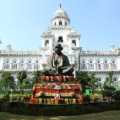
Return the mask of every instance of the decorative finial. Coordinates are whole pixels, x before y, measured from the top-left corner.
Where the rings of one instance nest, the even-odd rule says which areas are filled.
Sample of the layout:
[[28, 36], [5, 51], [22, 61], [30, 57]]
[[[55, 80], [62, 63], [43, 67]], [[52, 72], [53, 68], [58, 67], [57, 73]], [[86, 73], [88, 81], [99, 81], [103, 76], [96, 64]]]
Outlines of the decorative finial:
[[49, 26], [48, 29], [49, 31]]
[[61, 9], [61, 5], [60, 3], [60, 7]]

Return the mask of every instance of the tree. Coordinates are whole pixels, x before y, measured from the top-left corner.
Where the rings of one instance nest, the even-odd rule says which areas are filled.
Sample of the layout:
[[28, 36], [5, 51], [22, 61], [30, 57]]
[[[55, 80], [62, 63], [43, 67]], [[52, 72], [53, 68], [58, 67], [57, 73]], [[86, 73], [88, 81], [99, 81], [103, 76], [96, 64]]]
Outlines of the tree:
[[103, 87], [102, 94], [106, 96], [111, 97], [112, 95], [116, 90], [116, 89], [113, 85], [113, 80], [112, 79], [113, 75], [113, 71], [109, 71], [108, 74], [110, 76], [106, 77]]
[[33, 74], [32, 84], [34, 85], [35, 83], [39, 83], [42, 75], [42, 71], [36, 70], [38, 71], [34, 71]]
[[24, 81], [22, 80], [27, 78], [27, 72], [25, 71], [20, 71], [19, 73], [18, 71], [17, 78], [19, 82], [19, 83], [20, 93], [21, 91], [21, 87], [23, 82]]
[[5, 91], [7, 90], [14, 89], [15, 83], [14, 81], [14, 77], [13, 77], [11, 72], [3, 72], [1, 76], [1, 83], [4, 87]]
[[27, 79], [23, 79], [23, 82], [21, 86], [22, 89], [31, 89], [31, 86], [32, 82], [31, 78], [25, 78]]
[[82, 72], [76, 72], [76, 81], [77, 81], [81, 84], [83, 92], [84, 93], [86, 88], [88, 88], [88, 84], [90, 80], [90, 78], [88, 74], [88, 72], [84, 72], [80, 71]]
[[99, 78], [95, 77], [96, 74], [94, 73], [92, 73], [88, 76], [90, 77], [90, 81], [88, 83], [88, 88], [93, 92], [91, 93], [95, 92], [95, 91], [98, 87], [99, 86], [98, 82]]

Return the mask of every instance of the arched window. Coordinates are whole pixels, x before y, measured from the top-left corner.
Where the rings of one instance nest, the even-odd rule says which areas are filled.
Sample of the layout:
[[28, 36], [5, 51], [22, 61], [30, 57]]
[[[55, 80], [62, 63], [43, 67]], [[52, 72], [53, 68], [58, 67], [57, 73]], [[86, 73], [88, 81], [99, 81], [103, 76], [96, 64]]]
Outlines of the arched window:
[[72, 40], [72, 45], [73, 47], [76, 46], [76, 40]]
[[101, 65], [100, 60], [97, 60], [97, 70], [101, 70]]
[[45, 46], [48, 47], [49, 45], [49, 40], [46, 40], [45, 42]]
[[65, 25], [67, 25], [67, 22], [65, 22]]
[[28, 60], [27, 66], [27, 70], [32, 70], [32, 60]]
[[25, 70], [25, 66], [23, 58], [21, 61], [20, 59], [19, 69], [21, 70]]
[[114, 77], [113, 80], [113, 84], [115, 88], [118, 88], [118, 80], [117, 82], [118, 78], [116, 77]]
[[94, 69], [94, 65], [92, 60], [90, 60], [89, 63], [89, 69]]
[[97, 85], [98, 83], [98, 89], [100, 89], [101, 91], [102, 83], [102, 78], [98, 78]]
[[109, 65], [107, 61], [108, 60], [104, 60], [104, 68], [105, 70], [109, 69]]
[[116, 69], [117, 67], [115, 60], [112, 60], [111, 67], [111, 69]]
[[59, 25], [62, 25], [62, 21], [59, 21]]
[[61, 36], [59, 37], [58, 38], [58, 42], [63, 42], [63, 37]]
[[10, 61], [9, 60], [5, 60], [4, 64], [4, 68], [5, 70], [9, 70], [10, 68]]
[[17, 70], [17, 61], [15, 60], [13, 60], [12, 65], [12, 70]]
[[54, 25], [56, 25], [56, 22], [54, 22]]
[[37, 70], [40, 68], [39, 61], [40, 60], [35, 60], [34, 69]]
[[85, 60], [82, 60], [81, 67], [81, 69], [87, 69]]

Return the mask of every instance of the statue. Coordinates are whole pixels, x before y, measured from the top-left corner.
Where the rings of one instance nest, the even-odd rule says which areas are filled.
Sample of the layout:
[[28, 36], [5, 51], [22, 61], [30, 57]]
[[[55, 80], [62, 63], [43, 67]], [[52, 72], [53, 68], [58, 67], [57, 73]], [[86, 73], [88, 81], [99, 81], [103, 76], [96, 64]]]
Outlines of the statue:
[[56, 43], [53, 50], [55, 51], [52, 56], [49, 57], [47, 61], [46, 67], [43, 71], [43, 75], [48, 76], [65, 75], [72, 75], [72, 73], [74, 70], [71, 66], [69, 62], [69, 61], [68, 57], [61, 52], [61, 50], [64, 48], [60, 45], [62, 44], [57, 43], [57, 45]]

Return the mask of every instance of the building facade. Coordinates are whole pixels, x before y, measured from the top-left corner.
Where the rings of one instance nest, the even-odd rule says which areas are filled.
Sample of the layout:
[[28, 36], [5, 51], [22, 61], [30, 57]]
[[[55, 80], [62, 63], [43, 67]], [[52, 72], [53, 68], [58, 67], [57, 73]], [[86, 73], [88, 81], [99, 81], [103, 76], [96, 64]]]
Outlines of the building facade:
[[11, 45], [7, 46], [6, 50], [0, 50], [0, 76], [3, 72], [7, 71], [11, 71], [17, 82], [17, 78], [16, 76], [19, 71], [26, 70], [28, 74], [28, 77], [32, 77], [32, 73], [37, 70], [42, 70], [46, 65], [46, 60], [53, 52], [53, 47], [56, 42], [58, 42], [62, 44], [63, 48], [62, 52], [68, 56], [70, 63], [75, 69], [75, 71], [86, 71], [90, 73], [92, 72], [96, 72], [96, 77], [99, 77], [100, 82], [104, 82], [106, 77], [108, 77], [108, 71], [113, 71], [113, 80], [117, 82], [119, 82], [120, 78], [120, 53], [118, 49], [115, 49], [114, 45], [111, 45], [110, 50], [105, 52], [101, 51], [84, 51], [83, 52], [82, 47], [79, 46], [81, 36], [77, 31], [70, 27], [70, 19], [67, 13], [62, 9], [60, 4], [60, 7], [54, 14], [51, 20], [51, 27], [42, 33], [41, 38], [42, 44], [39, 50], [40, 51], [13, 51]]

